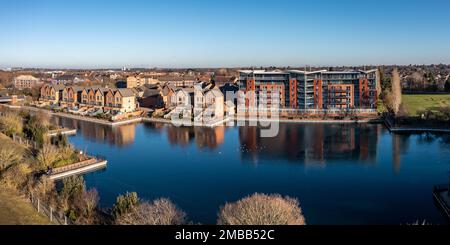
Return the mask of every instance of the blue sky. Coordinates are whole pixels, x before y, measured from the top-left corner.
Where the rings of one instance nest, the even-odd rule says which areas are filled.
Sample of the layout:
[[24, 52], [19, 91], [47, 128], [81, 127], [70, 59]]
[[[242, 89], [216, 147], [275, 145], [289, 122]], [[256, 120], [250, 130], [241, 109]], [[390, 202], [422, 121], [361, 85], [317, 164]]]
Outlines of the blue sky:
[[407, 0], [316, 1], [212, 0], [133, 0], [129, 1], [41, 0], [0, 0], [0, 67], [20, 66], [25, 67], [81, 68], [122, 67], [199, 67], [275, 66], [334, 65], [413, 64], [450, 63], [450, 0], [426, 0], [421, 1]]

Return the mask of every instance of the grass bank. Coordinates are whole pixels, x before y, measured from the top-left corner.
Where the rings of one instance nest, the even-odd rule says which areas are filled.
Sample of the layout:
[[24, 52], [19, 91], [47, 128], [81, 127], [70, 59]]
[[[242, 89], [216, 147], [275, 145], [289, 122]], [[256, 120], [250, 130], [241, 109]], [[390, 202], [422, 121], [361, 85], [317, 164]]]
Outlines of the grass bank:
[[43, 215], [38, 213], [37, 211], [30, 203], [26, 198], [20, 195], [15, 191], [9, 188], [0, 185], [0, 225], [42, 225], [51, 224], [49, 220]]
[[433, 110], [437, 110], [441, 107], [446, 106], [450, 106], [450, 94], [402, 94], [402, 101], [406, 107], [408, 111], [411, 116], [418, 116], [417, 111], [422, 111], [428, 109]]

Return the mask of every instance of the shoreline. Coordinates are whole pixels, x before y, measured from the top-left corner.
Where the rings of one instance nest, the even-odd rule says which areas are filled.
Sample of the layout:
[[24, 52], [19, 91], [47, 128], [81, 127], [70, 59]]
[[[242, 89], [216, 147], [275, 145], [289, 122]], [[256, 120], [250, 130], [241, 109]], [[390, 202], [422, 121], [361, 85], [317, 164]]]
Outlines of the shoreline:
[[[392, 127], [386, 119], [380, 118], [372, 118], [356, 120], [346, 119], [339, 120], [331, 119], [327, 120], [315, 119], [266, 119], [250, 118], [246, 117], [242, 119], [238, 119], [236, 115], [233, 117], [229, 117], [222, 120], [211, 125], [195, 125], [195, 123], [190, 126], [199, 127], [212, 127], [219, 126], [221, 121], [225, 127], [227, 123], [248, 122], [273, 122], [297, 124], [355, 124], [376, 123], [380, 123], [386, 126], [389, 131], [395, 133], [405, 132], [418, 133], [428, 132], [441, 133], [450, 133], [450, 129], [428, 128], [414, 127], [410, 128]], [[116, 122], [112, 122], [100, 119], [65, 113], [57, 112], [53, 112], [45, 109], [26, 106], [16, 106], [10, 109], [23, 109], [31, 111], [44, 111], [54, 116], [89, 122], [113, 127], [123, 125], [137, 123], [159, 123], [172, 124], [171, 120], [160, 118], [152, 118], [144, 117], [134, 118]]]
[[442, 128], [431, 128], [411, 127], [413, 128], [405, 127], [392, 127], [392, 126], [388, 119], [384, 118], [383, 123], [387, 129], [391, 132], [396, 133], [404, 132], [417, 133], [424, 133], [428, 132], [439, 133], [450, 133], [450, 129]]
[[[110, 126], [117, 126], [126, 124], [146, 122], [157, 123], [163, 123], [172, 124], [171, 120], [160, 118], [154, 118], [142, 117], [129, 119], [121, 121], [113, 122], [108, 121], [100, 119], [70, 114], [69, 113], [55, 112], [45, 109], [27, 106], [22, 106], [20, 107], [16, 107], [13, 109], [25, 109], [31, 111], [43, 111], [49, 113], [50, 115], [84, 121], [105, 125]], [[233, 117], [228, 117], [221, 120], [210, 125], [200, 125], [203, 126], [214, 127], [221, 123], [221, 122], [225, 124], [231, 121], [237, 122], [239, 121], [252, 122], [256, 121], [263, 122], [273, 122], [292, 123], [296, 123], [300, 124], [305, 123], [338, 123], [342, 124], [357, 123], [381, 123], [384, 121], [380, 118], [376, 118], [356, 120], [345, 119], [341, 120], [329, 119], [331, 120], [309, 119], [266, 119], [250, 118], [246, 117], [241, 120], [236, 115]], [[193, 123], [192, 127], [193, 126], [201, 126]]]
[[28, 106], [23, 106], [19, 108], [37, 112], [37, 111], [41, 111], [51, 114], [49, 115], [60, 117], [73, 119], [83, 121], [95, 123], [108, 126], [117, 126], [121, 125], [134, 123], [143, 121], [141, 117], [124, 120], [122, 121], [112, 122], [101, 119], [70, 114], [69, 113], [53, 112], [49, 110], [45, 109], [32, 107]]

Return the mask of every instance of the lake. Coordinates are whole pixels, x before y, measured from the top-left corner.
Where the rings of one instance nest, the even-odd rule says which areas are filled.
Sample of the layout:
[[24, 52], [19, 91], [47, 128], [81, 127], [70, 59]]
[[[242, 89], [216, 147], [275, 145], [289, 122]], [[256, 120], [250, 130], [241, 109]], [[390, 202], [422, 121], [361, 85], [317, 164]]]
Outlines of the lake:
[[417, 221], [435, 224], [447, 224], [446, 220], [434, 203], [432, 195], [432, 186], [448, 183], [450, 166], [450, 135], [428, 134], [392, 134], [381, 124], [281, 124], [278, 136], [271, 138], [260, 138], [260, 128], [251, 126], [206, 128], [179, 127], [158, 123], [144, 123], [110, 127], [71, 119], [57, 118], [58, 123], [63, 126], [78, 129], [77, 135], [69, 137], [71, 143], [90, 154], [104, 156], [108, 161], [107, 169], [84, 175], [88, 188], [94, 187], [99, 191], [101, 207], [111, 207], [117, 195], [134, 191], [143, 199], [152, 200], [161, 197], [168, 197], [186, 212], [192, 222], [206, 224], [215, 224], [219, 207], [227, 202], [232, 202], [254, 193], [277, 193], [299, 199], [307, 224], [409, 224]]

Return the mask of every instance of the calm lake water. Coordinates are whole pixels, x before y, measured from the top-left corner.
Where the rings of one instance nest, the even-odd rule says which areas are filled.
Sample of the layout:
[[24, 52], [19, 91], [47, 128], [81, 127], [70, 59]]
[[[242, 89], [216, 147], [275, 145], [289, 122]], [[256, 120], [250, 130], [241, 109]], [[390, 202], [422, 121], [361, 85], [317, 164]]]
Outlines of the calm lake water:
[[450, 166], [450, 135], [420, 134], [391, 134], [382, 125], [316, 124], [281, 124], [279, 135], [274, 138], [259, 138], [260, 129], [256, 127], [234, 127], [200, 128], [174, 127], [166, 124], [150, 123], [111, 127], [73, 120], [59, 118], [58, 122], [64, 126], [78, 129], [78, 134], [69, 138], [75, 146], [92, 154], [107, 157], [108, 169], [84, 175], [88, 187], [95, 187], [100, 193], [102, 207], [112, 206], [118, 194], [134, 191], [143, 199], [151, 200], [160, 197], [168, 197], [188, 214], [189, 220], [205, 224], [214, 224], [220, 206], [228, 202], [235, 201], [255, 192], [280, 194], [298, 198], [308, 224], [403, 224], [426, 221], [435, 224], [447, 224], [446, 220], [434, 203], [432, 196], [433, 185], [448, 183]]

